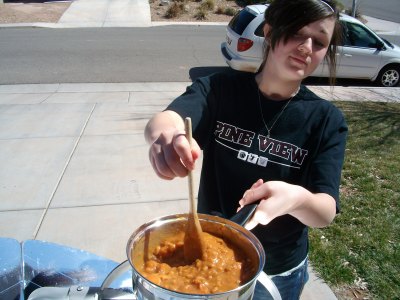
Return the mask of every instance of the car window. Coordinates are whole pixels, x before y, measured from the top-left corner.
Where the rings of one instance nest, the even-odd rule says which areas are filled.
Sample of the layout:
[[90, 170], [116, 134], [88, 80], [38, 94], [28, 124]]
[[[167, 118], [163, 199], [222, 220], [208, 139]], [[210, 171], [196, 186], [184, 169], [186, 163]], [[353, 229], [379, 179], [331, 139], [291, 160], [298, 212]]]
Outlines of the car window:
[[245, 9], [243, 9], [229, 22], [228, 26], [235, 32], [240, 35], [241, 35], [250, 22], [256, 17]]
[[264, 37], [264, 32], [263, 30], [264, 26], [264, 22], [261, 22], [261, 23], [257, 28], [254, 33], [256, 36], [260, 37]]
[[364, 27], [358, 24], [347, 22], [343, 22], [344, 41], [343, 42], [344, 46], [360, 47], [367, 48], [377, 48], [379, 44], [378, 39], [369, 31]]

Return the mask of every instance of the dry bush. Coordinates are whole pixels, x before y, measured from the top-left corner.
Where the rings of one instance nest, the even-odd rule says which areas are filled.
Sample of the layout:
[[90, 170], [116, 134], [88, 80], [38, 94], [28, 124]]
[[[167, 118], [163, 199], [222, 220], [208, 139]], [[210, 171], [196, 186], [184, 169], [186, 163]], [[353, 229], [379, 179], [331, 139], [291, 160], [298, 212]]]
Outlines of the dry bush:
[[226, 7], [224, 11], [224, 14], [230, 16], [234, 16], [236, 14], [237, 10], [231, 7]]
[[205, 0], [201, 3], [200, 8], [201, 9], [207, 10], [211, 11], [214, 10], [215, 6], [215, 4], [214, 0]]
[[237, 10], [231, 7], [227, 7], [219, 6], [215, 11], [216, 15], [217, 14], [223, 15], [222, 14], [229, 16], [234, 16], [236, 14]]
[[217, 14], [224, 14], [224, 12], [225, 8], [220, 6], [218, 6], [215, 12]]
[[206, 20], [207, 18], [207, 10], [201, 7], [200, 6], [194, 16], [197, 20]]
[[165, 17], [171, 19], [171, 18], [175, 18], [183, 14], [185, 10], [185, 5], [184, 1], [174, 1], [168, 8], [165, 14]]

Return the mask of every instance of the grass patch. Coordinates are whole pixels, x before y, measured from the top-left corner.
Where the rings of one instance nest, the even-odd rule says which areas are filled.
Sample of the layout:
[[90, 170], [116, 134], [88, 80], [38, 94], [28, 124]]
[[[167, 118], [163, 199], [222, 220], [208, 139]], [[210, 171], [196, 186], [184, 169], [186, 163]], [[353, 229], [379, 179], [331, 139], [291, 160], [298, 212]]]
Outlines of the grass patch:
[[335, 104], [344, 112], [349, 128], [349, 134], [347, 144], [345, 161], [342, 175], [341, 198], [341, 213], [337, 215], [333, 224], [325, 229], [310, 229], [310, 259], [314, 268], [319, 272], [324, 280], [331, 286], [340, 288], [345, 286], [354, 291], [367, 292], [372, 299], [400, 299], [400, 136], [400, 103], [352, 102], [336, 102]]

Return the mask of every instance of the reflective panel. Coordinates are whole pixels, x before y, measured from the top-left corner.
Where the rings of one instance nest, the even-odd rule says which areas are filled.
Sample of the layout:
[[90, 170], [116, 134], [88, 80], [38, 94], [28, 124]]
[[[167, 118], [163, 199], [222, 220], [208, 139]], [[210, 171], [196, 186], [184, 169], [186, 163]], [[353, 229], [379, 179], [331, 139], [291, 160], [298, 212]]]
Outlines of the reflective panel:
[[[29, 295], [35, 290], [41, 287], [63, 287], [78, 286], [99, 288], [107, 276], [119, 263], [110, 260], [82, 250], [42, 241], [30, 240], [23, 242], [22, 245], [14, 239], [0, 238], [0, 299], [15, 300], [19, 300], [28, 299]], [[130, 270], [115, 278], [109, 287], [111, 290], [122, 291], [125, 293], [132, 293], [132, 272]]]
[[[32, 240], [25, 241], [21, 245], [16, 239], [0, 238], [0, 300], [27, 300], [33, 291], [41, 296], [35, 299], [62, 299], [56, 295], [73, 295], [73, 299], [81, 299], [90, 294], [92, 298], [96, 294], [101, 300], [112, 299], [136, 299], [132, 286], [132, 272], [128, 263], [128, 268], [121, 268], [119, 272], [115, 272], [118, 263], [85, 251], [57, 244], [42, 241]], [[110, 272], [104, 291], [100, 294], [100, 288]]]
[[[118, 264], [118, 263], [85, 251], [56, 244], [42, 241], [32, 240], [28, 240], [23, 243], [24, 273], [24, 277], [26, 285], [25, 290], [25, 299], [29, 296], [31, 292], [39, 287], [44, 287], [48, 286], [55, 287], [67, 287], [75, 285], [79, 285], [91, 287], [100, 287], [102, 283], [107, 276]], [[112, 288], [131, 288], [131, 272], [128, 272], [111, 285]]]
[[19, 299], [21, 292], [23, 288], [23, 280], [21, 268], [22, 264], [21, 247], [20, 243], [17, 240], [8, 238], [0, 238], [0, 299]]

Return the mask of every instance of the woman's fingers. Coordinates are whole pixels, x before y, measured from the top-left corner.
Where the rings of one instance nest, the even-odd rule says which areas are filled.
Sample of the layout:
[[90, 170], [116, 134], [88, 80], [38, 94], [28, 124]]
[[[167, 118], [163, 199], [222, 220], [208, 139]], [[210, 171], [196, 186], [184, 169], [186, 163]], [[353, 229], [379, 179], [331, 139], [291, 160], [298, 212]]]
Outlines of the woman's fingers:
[[196, 141], [192, 139], [192, 149], [190, 146], [189, 142], [186, 138], [184, 133], [176, 132], [167, 134], [168, 133], [161, 134], [159, 138], [151, 145], [149, 153], [150, 162], [157, 175], [161, 178], [170, 180], [176, 177], [182, 177], [187, 176], [189, 170], [193, 170], [195, 166], [195, 160], [199, 157], [200, 149]]
[[263, 179], [258, 179], [252, 186], [251, 188], [256, 188], [260, 186], [264, 183]]
[[301, 191], [298, 186], [292, 185], [282, 181], [269, 181], [246, 191], [243, 197], [240, 201], [240, 205], [246, 205], [254, 202], [258, 200], [261, 200], [257, 207], [256, 211], [251, 219], [245, 227], [248, 228], [253, 228], [258, 224], [266, 225], [275, 218], [292, 212], [296, 204], [296, 200], [300, 197]]
[[157, 164], [152, 154], [151, 153], [151, 149], [149, 152], [149, 159], [154, 171], [155, 171], [156, 175], [161, 178], [167, 180], [171, 180], [175, 177], [170, 175], [173, 173], [165, 174], [165, 171], [164, 174], [160, 172], [157, 166]]
[[259, 224], [263, 225], [267, 225], [271, 220], [267, 215], [262, 209], [262, 207], [266, 204], [265, 202], [269, 200], [261, 200], [261, 201], [253, 215], [249, 220], [244, 226], [246, 229], [250, 230], [257, 226]]
[[182, 177], [186, 176], [188, 172], [187, 168], [183, 165], [178, 155], [172, 147], [163, 147], [165, 148], [155, 146], [151, 148], [152, 153], [151, 155], [153, 159], [153, 168], [155, 167], [156, 173], [162, 175], [159, 177], [165, 177], [169, 178]]
[[239, 205], [242, 206], [258, 201], [261, 199], [266, 198], [269, 196], [267, 186], [263, 181], [264, 180], [260, 179], [257, 182], [252, 185], [252, 187], [245, 192], [242, 198], [239, 202]]
[[192, 144], [191, 146], [185, 135], [179, 134], [175, 137], [173, 141], [173, 145], [176, 152], [180, 159], [184, 165], [189, 170], [193, 170], [195, 167], [195, 162], [199, 156], [200, 154], [200, 149], [197, 143], [193, 138], [192, 140]]
[[253, 216], [244, 226], [247, 230], [251, 230], [257, 226], [260, 223], [256, 221], [254, 217], [254, 214]]

